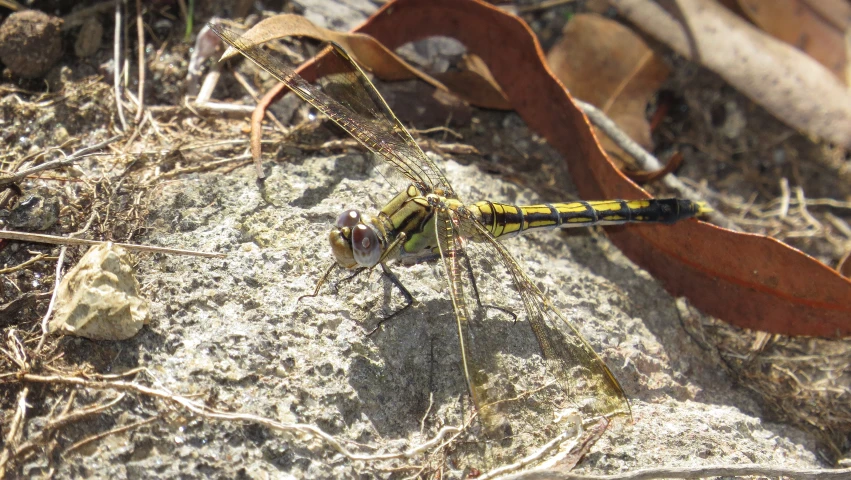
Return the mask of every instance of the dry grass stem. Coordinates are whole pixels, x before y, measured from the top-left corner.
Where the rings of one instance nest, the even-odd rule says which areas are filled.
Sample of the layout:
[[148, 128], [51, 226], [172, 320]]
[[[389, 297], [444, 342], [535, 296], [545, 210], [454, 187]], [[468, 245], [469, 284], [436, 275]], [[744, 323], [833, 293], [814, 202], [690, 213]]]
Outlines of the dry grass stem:
[[541, 480], [545, 479], [560, 480], [649, 480], [673, 478], [692, 479], [714, 477], [750, 477], [787, 478], [793, 480], [846, 480], [851, 474], [851, 469], [800, 469], [777, 467], [769, 465], [752, 464], [734, 465], [725, 465], [698, 467], [672, 467], [643, 469], [616, 475], [588, 475], [574, 474], [557, 471], [536, 471], [524, 473], [509, 477], [504, 477], [504, 480]]
[[[478, 478], [485, 480], [495, 478], [509, 473], [515, 471], [520, 470], [540, 461], [550, 452], [572, 437], [576, 437], [578, 432], [575, 430], [565, 430], [556, 436], [551, 440], [535, 451], [514, 463], [504, 465], [482, 475]], [[568, 447], [568, 449], [572, 449], [575, 444]]]
[[0, 269], [0, 274], [4, 275], [12, 273], [26, 268], [38, 262], [45, 260], [56, 260], [57, 257], [52, 257], [42, 253], [37, 253], [34, 257], [20, 264], [8, 268]]
[[38, 356], [44, 346], [45, 343], [49, 334], [49, 330], [48, 326], [50, 318], [54, 308], [60, 282], [62, 275], [62, 267], [67, 249], [67, 247], [63, 246], [58, 257], [55, 272], [55, 278], [50, 301], [47, 310], [44, 315], [41, 322], [41, 331], [42, 333], [38, 343], [34, 351], [34, 355]]
[[[237, 72], [233, 72], [233, 76], [237, 81], [249, 94], [256, 102], [260, 102], [260, 97], [256, 91], [247, 81], [242, 75]], [[266, 111], [266, 117], [275, 124], [278, 129], [283, 133], [287, 133], [289, 129], [284, 126], [271, 111]]]
[[117, 114], [121, 125], [121, 132], [127, 132], [128, 126], [123, 110], [121, 82], [122, 68], [121, 55], [121, 27], [122, 25], [121, 0], [115, 0], [115, 6], [114, 21], [115, 27], [113, 41], [113, 65], [114, 69], [113, 76], [113, 87]]
[[21, 382], [70, 385], [98, 390], [108, 390], [133, 393], [147, 397], [158, 399], [185, 409], [199, 416], [213, 420], [254, 423], [276, 431], [296, 432], [319, 438], [343, 456], [352, 461], [362, 461], [366, 462], [414, 457], [422, 451], [440, 442], [444, 437], [459, 432], [459, 427], [443, 427], [431, 440], [401, 452], [375, 455], [352, 452], [346, 448], [341, 441], [314, 425], [282, 422], [256, 415], [218, 410], [184, 396], [162, 389], [148, 387], [137, 383], [116, 380], [112, 381], [96, 381], [83, 378], [59, 375], [48, 376], [25, 373], [19, 376]]
[[61, 455], [65, 456], [85, 446], [103, 439], [111, 435], [115, 435], [133, 430], [149, 424], [159, 419], [158, 417], [153, 417], [151, 418], [128, 425], [120, 427], [95, 435], [88, 437], [73, 444], [63, 451]]
[[116, 135], [104, 141], [88, 147], [79, 150], [61, 160], [49, 161], [31, 168], [8, 176], [0, 177], [0, 186], [18, 182], [27, 177], [43, 171], [55, 169], [73, 165], [74, 163], [120, 139], [122, 135]]
[[125, 249], [143, 252], [170, 254], [204, 257], [205, 258], [226, 258], [225, 254], [210, 252], [204, 252], [192, 250], [176, 249], [173, 248], [103, 241], [55, 236], [51, 235], [9, 231], [0, 231], [0, 238], [29, 242], [55, 244], [58, 245], [86, 245], [93, 246], [108, 243], [112, 243]]
[[134, 123], [139, 124], [145, 111], [144, 94], [146, 74], [145, 51], [144, 23], [142, 15], [142, 5], [141, 0], [136, 0], [136, 19], [137, 41], [138, 63], [138, 105]]

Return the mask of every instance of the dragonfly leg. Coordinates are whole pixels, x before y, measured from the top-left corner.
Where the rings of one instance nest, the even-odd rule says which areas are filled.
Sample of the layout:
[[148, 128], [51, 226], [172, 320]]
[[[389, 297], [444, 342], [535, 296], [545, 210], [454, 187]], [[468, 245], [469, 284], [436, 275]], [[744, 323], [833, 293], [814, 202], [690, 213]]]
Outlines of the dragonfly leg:
[[385, 264], [381, 263], [383, 274], [392, 284], [396, 286], [405, 298], [405, 306], [386, 317], [381, 319], [371, 331], [366, 334], [370, 336], [376, 332], [381, 326], [395, 317], [405, 311], [413, 305], [413, 296], [401, 282], [398, 278]]
[[473, 290], [473, 294], [477, 304], [480, 309], [494, 309], [509, 315], [516, 324], [518, 317], [514, 312], [506, 308], [488, 304], [483, 304], [481, 300], [471, 262], [470, 261], [469, 256], [465, 253], [461, 256], [467, 264], [468, 277]]
[[490, 309], [497, 310], [511, 317], [513, 323], [516, 323], [518, 319], [517, 314], [510, 309], [489, 304], [483, 304], [482, 307]]
[[410, 256], [402, 258], [399, 262], [403, 265], [408, 266], [416, 265], [422, 263], [428, 263], [433, 262], [441, 258], [439, 253], [428, 253], [414, 256]]
[[357, 269], [351, 274], [344, 278], [337, 281], [332, 284], [332, 287], [336, 294], [339, 290], [339, 286], [342, 284], [350, 281], [362, 273], [371, 269], [364, 267]]
[[395, 256], [396, 251], [402, 248], [404, 244], [407, 239], [407, 234], [404, 232], [400, 232], [397, 236], [385, 249], [383, 255], [379, 258], [379, 262], [382, 266], [386, 273], [387, 269], [384, 264], [387, 258], [391, 258], [391, 256]]
[[304, 298], [309, 298], [316, 297], [321, 287], [327, 280], [332, 271], [334, 270], [338, 263], [334, 262], [329, 267], [317, 283], [314, 290], [312, 294], [306, 294], [301, 296], [297, 298], [297, 302], [300, 302]]

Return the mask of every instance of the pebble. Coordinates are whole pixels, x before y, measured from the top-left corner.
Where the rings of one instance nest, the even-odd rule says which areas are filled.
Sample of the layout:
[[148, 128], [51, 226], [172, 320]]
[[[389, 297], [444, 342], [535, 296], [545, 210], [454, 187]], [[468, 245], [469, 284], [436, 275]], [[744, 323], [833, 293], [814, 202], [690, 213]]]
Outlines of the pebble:
[[61, 58], [62, 52], [61, 31], [62, 19], [34, 10], [26, 10], [11, 14], [0, 27], [0, 60], [15, 75], [25, 78], [38, 78], [46, 74], [55, 63]]

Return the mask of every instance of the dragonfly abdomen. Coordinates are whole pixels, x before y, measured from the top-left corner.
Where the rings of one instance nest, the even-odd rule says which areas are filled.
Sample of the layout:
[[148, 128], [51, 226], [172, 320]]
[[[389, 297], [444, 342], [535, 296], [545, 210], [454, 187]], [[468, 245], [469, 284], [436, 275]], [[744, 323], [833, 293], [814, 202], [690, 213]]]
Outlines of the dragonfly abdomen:
[[484, 201], [474, 204], [479, 211], [481, 223], [496, 237], [517, 235], [531, 229], [546, 229], [576, 227], [586, 227], [596, 225], [615, 225], [638, 222], [671, 223], [710, 211], [702, 202], [671, 198], [665, 199], [585, 201], [521, 206]]

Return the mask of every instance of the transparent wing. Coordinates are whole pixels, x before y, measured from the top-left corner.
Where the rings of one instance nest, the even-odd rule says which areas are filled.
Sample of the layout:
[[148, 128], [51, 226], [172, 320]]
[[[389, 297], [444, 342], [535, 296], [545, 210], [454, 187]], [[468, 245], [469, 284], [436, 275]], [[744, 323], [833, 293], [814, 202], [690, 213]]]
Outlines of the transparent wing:
[[496, 239], [465, 209], [458, 213], [464, 217], [461, 221], [464, 226], [471, 229], [468, 233], [486, 253], [486, 258], [502, 266], [522, 300], [528, 322], [546, 360], [548, 370], [557, 380], [568, 394], [571, 402], [582, 410], [595, 415], [608, 416], [625, 414], [631, 415], [630, 407], [622, 388], [606, 365], [572, 323], [557, 309], [524, 272], [505, 247]]
[[459, 338], [461, 345], [462, 366], [468, 386], [482, 422], [488, 432], [493, 434], [501, 426], [503, 419], [499, 412], [500, 408], [499, 400], [504, 396], [494, 390], [489, 382], [492, 373], [499, 369], [494, 352], [488, 350], [486, 338], [478, 338], [486, 333], [480, 324], [483, 319], [475, 297], [471, 265], [465, 251], [464, 239], [454, 211], [446, 209], [436, 209], [434, 214], [437, 242], [447, 278], [457, 324]]
[[260, 46], [247, 43], [239, 34], [223, 26], [210, 24], [210, 28], [224, 41], [278, 80], [288, 86], [290, 90], [331, 119], [368, 149], [392, 165], [417, 186], [427, 193], [442, 188], [445, 196], [454, 197], [454, 191], [439, 168], [422, 152], [407, 130], [395, 116], [366, 76], [340, 46], [333, 44], [323, 51], [322, 70], [327, 73], [318, 85], [310, 84], [295, 72], [292, 67], [271, 55]]
[[[485, 426], [493, 434], [501, 431], [513, 435], [521, 435], [520, 429], [534, 430], [547, 428], [545, 422], [539, 427], [529, 427], [530, 417], [525, 411], [544, 418], [556, 408], [575, 407], [587, 418], [631, 413], [622, 389], [607, 367], [575, 327], [551, 303], [523, 271], [507, 250], [468, 211], [443, 209], [436, 212], [437, 237], [447, 274], [461, 341], [465, 372], [472, 394]], [[545, 378], [535, 378], [534, 350], [543, 354], [548, 374]], [[520, 363], [508, 364], [504, 352], [512, 349], [521, 356]], [[523, 345], [522, 334], [526, 324], [531, 328], [533, 340]], [[506, 287], [513, 297], [506, 298]], [[524, 437], [524, 443], [532, 440]]]

